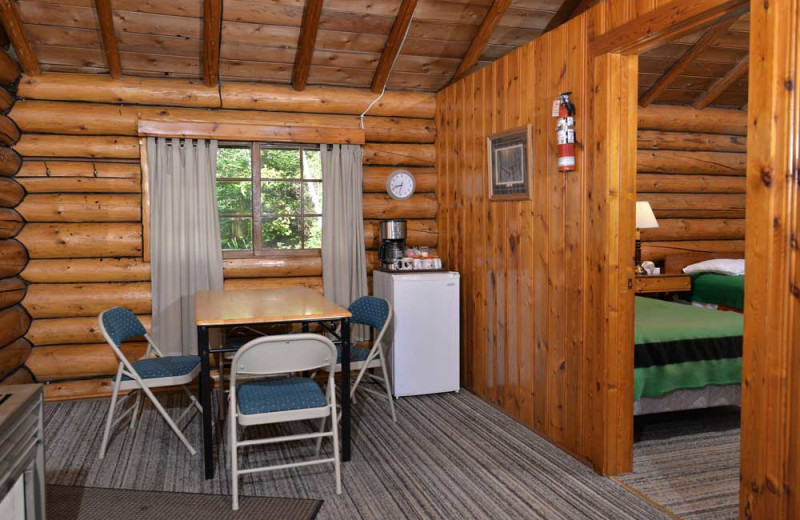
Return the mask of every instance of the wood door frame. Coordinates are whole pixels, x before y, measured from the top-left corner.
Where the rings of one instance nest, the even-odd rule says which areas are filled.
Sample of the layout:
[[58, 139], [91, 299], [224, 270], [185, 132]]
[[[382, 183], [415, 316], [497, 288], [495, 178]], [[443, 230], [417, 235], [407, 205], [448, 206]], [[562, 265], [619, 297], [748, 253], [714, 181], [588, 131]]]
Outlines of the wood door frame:
[[638, 106], [638, 54], [674, 38], [695, 32], [723, 19], [741, 15], [749, 9], [749, 0], [674, 0], [609, 30], [608, 12], [603, 3], [593, 8], [589, 39], [592, 125], [587, 141], [593, 144], [589, 152], [587, 212], [586, 241], [588, 245], [585, 343], [594, 357], [590, 377], [586, 423], [593, 429], [591, 438], [596, 440], [590, 448], [596, 471], [607, 476], [631, 471], [633, 464], [633, 386], [634, 298], [635, 191]]
[[[800, 63], [800, 0], [751, 0], [751, 64], [748, 109], [746, 255], [749, 270], [746, 287], [743, 375], [740, 516], [741, 520], [800, 520], [800, 308]], [[594, 212], [602, 216], [593, 232], [602, 234], [593, 261], [607, 260], [608, 271], [594, 274], [590, 260], [587, 290], [592, 291], [592, 280], [608, 293], [597, 299], [601, 306], [590, 309], [595, 327], [589, 334], [606, 334], [600, 346], [605, 366], [599, 370], [607, 389], [599, 394], [606, 437], [598, 470], [608, 474], [629, 470], [632, 459], [632, 396], [614, 391], [632, 383], [633, 365], [626, 352], [630, 344], [609, 342], [608, 332], [620, 339], [633, 335], [633, 320], [619, 314], [633, 299], [632, 291], [620, 283], [631, 272], [632, 262], [623, 248], [634, 228], [628, 176], [635, 179], [635, 166], [628, 163], [635, 154], [636, 106], [621, 83], [633, 66], [624, 58], [685, 33], [693, 32], [726, 16], [739, 15], [747, 1], [695, 0], [693, 7], [676, 0], [603, 35], [602, 26], [594, 28], [598, 38], [590, 38], [590, 51], [596, 48], [592, 62], [594, 106], [594, 133], [594, 158], [590, 160], [590, 179], [596, 182]], [[694, 14], [666, 24], [667, 18], [683, 9]], [[608, 149], [629, 155], [615, 161]], [[617, 107], [607, 102], [618, 98]]]

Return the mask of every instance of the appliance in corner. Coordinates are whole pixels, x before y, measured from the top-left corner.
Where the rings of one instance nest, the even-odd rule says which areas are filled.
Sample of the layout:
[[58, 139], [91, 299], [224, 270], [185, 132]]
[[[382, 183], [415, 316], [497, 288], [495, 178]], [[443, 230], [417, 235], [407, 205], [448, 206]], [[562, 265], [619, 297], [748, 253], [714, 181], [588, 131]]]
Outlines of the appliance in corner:
[[386, 272], [375, 270], [374, 275], [374, 295], [387, 300], [393, 305], [394, 317], [385, 335], [384, 344], [389, 349], [388, 362], [393, 391], [396, 397], [459, 391], [460, 387], [459, 272]]

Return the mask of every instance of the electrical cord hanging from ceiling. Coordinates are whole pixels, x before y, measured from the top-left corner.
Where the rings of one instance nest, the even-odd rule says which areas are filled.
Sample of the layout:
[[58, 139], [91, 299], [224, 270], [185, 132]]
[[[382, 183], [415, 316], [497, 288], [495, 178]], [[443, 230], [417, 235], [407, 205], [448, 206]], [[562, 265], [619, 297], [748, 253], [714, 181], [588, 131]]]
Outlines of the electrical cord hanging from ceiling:
[[[365, 116], [374, 105], [379, 102], [386, 92], [386, 83], [385, 81], [381, 93], [371, 102], [360, 116], [360, 126], [363, 131], [365, 128], [364, 120]], [[414, 14], [412, 14], [408, 24], [398, 50], [393, 60], [390, 70], [390, 72], [392, 71], [400, 54], [408, 36], [413, 20]]]

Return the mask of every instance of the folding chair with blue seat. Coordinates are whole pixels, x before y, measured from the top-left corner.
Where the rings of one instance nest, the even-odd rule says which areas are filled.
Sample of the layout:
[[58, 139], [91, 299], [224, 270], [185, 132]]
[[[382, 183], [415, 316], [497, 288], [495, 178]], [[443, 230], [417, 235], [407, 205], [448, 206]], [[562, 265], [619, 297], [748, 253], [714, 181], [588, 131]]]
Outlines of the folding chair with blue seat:
[[[127, 309], [117, 307], [102, 312], [98, 317], [100, 330], [108, 343], [120, 361], [117, 373], [114, 379], [112, 396], [105, 428], [99, 458], [103, 459], [108, 445], [109, 437], [113, 428], [128, 415], [131, 414], [130, 429], [134, 429], [139, 411], [142, 392], [147, 396], [177, 436], [193, 455], [197, 453], [176, 423], [180, 422], [192, 410], [202, 412], [202, 407], [186, 386], [200, 373], [200, 356], [164, 356], [137, 317]], [[190, 405], [174, 422], [150, 389], [176, 385], [181, 385], [190, 400]], [[145, 355], [137, 361], [130, 362], [120, 349], [124, 341], [144, 335], [148, 345]], [[136, 401], [114, 422], [113, 417], [117, 404], [119, 392], [134, 390], [126, 398], [136, 394]]]
[[[396, 423], [396, 415], [391, 383], [385, 361], [387, 352], [383, 344], [383, 339], [393, 316], [393, 311], [390, 303], [386, 300], [371, 296], [364, 296], [354, 301], [348, 309], [352, 313], [351, 323], [370, 326], [370, 333], [378, 332], [370, 349], [355, 345], [351, 346], [351, 369], [359, 371], [350, 391], [351, 398], [353, 398], [358, 387], [364, 377], [382, 383], [384, 387], [385, 395], [389, 400], [392, 419]], [[336, 372], [341, 372], [341, 346], [338, 346], [337, 364], [335, 368]], [[367, 371], [376, 368], [380, 368], [382, 372], [382, 378]], [[364, 387], [364, 391], [383, 397], [383, 395]]]
[[[237, 351], [231, 364], [229, 402], [229, 415], [231, 456], [232, 504], [233, 510], [238, 510], [238, 478], [243, 474], [333, 462], [337, 495], [342, 493], [341, 481], [338, 428], [333, 427], [328, 431], [249, 440], [238, 440], [238, 427], [332, 417], [332, 425], [338, 424], [333, 369], [336, 363], [336, 348], [330, 340], [318, 334], [291, 334], [257, 338], [246, 344]], [[244, 469], [238, 467], [238, 447], [273, 443], [325, 438], [331, 436], [333, 443], [333, 458], [317, 458], [300, 462]], [[319, 370], [323, 368], [328, 370], [327, 396], [314, 379], [291, 375], [299, 372]], [[238, 381], [240, 376], [245, 378], [242, 383]]]

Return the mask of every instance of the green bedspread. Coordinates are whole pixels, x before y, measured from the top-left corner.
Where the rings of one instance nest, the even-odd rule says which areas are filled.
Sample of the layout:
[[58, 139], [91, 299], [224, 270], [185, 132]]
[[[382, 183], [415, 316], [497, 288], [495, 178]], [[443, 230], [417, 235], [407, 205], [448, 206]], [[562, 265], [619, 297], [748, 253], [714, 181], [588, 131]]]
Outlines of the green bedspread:
[[743, 310], [744, 290], [744, 276], [734, 276], [711, 273], [702, 273], [693, 276], [692, 281], [692, 299], [698, 302], [721, 305], [740, 310]]
[[679, 389], [698, 388], [710, 385], [732, 384], [741, 382], [741, 354], [743, 327], [743, 314], [712, 310], [648, 298], [636, 297], [634, 395], [635, 401], [642, 397], [657, 397]]

